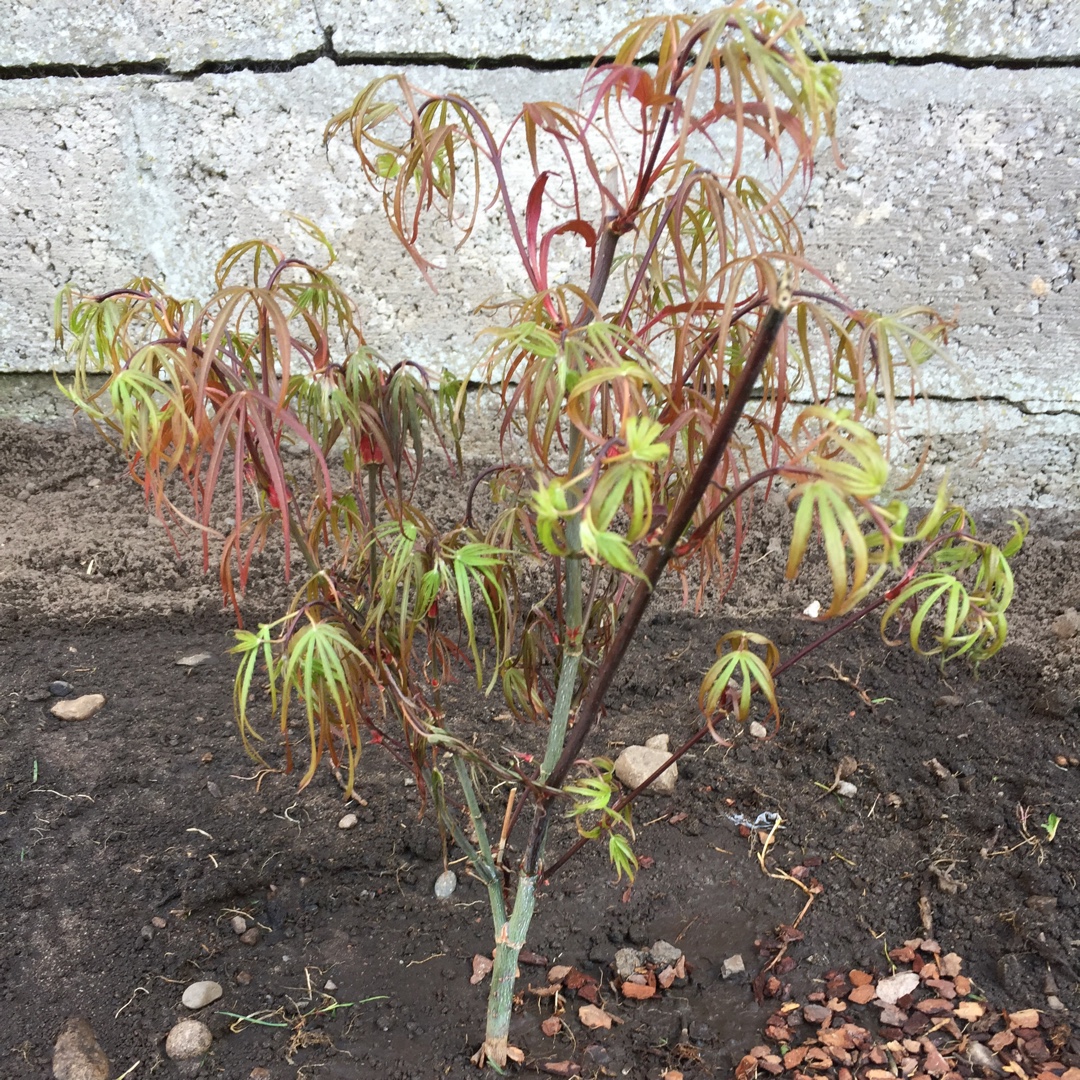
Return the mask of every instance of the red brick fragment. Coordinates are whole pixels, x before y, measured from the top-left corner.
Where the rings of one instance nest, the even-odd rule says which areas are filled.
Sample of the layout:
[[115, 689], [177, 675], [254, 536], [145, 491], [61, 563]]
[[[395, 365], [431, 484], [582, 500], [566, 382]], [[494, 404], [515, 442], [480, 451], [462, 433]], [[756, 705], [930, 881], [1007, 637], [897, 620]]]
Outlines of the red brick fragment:
[[953, 1007], [950, 1001], [943, 998], [931, 998], [920, 1001], [915, 1005], [915, 1009], [921, 1013], [928, 1016], [943, 1016], [952, 1015]]

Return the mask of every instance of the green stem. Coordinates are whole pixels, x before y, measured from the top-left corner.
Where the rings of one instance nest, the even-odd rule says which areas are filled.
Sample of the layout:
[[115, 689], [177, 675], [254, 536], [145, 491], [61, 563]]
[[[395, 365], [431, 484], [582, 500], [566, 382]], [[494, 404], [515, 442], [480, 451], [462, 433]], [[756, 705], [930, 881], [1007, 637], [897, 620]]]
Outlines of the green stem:
[[[541, 783], [545, 783], [562, 753], [582, 655], [582, 631], [584, 619], [582, 577], [582, 561], [580, 557], [580, 513], [575, 513], [566, 520], [565, 531], [568, 556], [560, 561], [565, 570], [565, 588], [561, 634], [562, 659], [545, 752], [539, 778]], [[568, 441], [568, 476], [581, 474], [585, 440], [576, 426], [571, 426]], [[582, 490], [579, 482], [568, 490], [568, 505], [575, 510], [581, 502]]]
[[368, 491], [367, 495], [369, 527], [371, 534], [371, 552], [369, 562], [369, 581], [371, 601], [374, 604], [378, 567], [378, 551], [375, 539], [376, 513], [375, 509], [378, 490], [377, 472], [378, 465], [367, 465], [368, 477]]
[[481, 850], [479, 851], [471, 844], [455, 814], [447, 805], [441, 787], [442, 781], [430, 773], [428, 779], [439, 818], [448, 829], [456, 844], [465, 855], [476, 874], [486, 886], [496, 935], [506, 921], [505, 904], [500, 875], [494, 863], [470, 776], [460, 759], [455, 756], [455, 764]]
[[496, 936], [496, 947], [488, 1005], [485, 1039], [480, 1056], [500, 1071], [505, 1068], [509, 1046], [509, 1030], [519, 955], [524, 945], [535, 906], [537, 877], [519, 873], [513, 912], [508, 922], [504, 921]]

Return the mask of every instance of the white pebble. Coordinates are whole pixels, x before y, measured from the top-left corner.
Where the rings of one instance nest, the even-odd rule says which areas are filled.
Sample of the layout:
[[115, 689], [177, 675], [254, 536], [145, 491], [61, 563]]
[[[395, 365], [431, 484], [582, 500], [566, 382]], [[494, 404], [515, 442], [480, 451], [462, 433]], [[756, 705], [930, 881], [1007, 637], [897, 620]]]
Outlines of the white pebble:
[[221, 985], [215, 981], [204, 980], [190, 984], [185, 990], [182, 997], [182, 1002], [185, 1007], [194, 1010], [200, 1009], [222, 997], [223, 991]]
[[337, 827], [342, 830], [349, 830], [355, 828], [358, 823], [358, 816], [354, 813], [350, 812], [343, 815], [337, 823]]
[[176, 661], [176, 665], [192, 668], [200, 665], [211, 659], [211, 655], [207, 653], [196, 653], [181, 658]]
[[768, 733], [766, 727], [758, 721], [752, 721], [749, 727], [749, 732], [752, 737], [758, 739], [765, 739]]
[[435, 882], [434, 889], [434, 894], [437, 899], [444, 900], [449, 898], [455, 891], [457, 884], [457, 877], [454, 871], [450, 870], [446, 870], [438, 876]]
[[240, 914], [232, 917], [230, 924], [233, 931], [237, 936], [244, 934], [248, 928], [247, 922]]
[[849, 781], [838, 781], [836, 788], [836, 795], [849, 798], [857, 794], [857, 787]]

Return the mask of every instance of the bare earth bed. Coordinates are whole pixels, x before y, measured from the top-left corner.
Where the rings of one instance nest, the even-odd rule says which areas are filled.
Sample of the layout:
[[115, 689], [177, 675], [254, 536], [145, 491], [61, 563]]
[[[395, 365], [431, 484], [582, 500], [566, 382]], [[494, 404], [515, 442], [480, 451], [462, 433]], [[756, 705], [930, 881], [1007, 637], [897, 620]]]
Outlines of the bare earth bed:
[[[0, 424], [0, 911], [0, 1075], [11, 1080], [49, 1076], [53, 1045], [66, 1018], [86, 1017], [118, 1075], [241, 1078], [470, 1077], [469, 1057], [481, 1040], [487, 983], [471, 984], [472, 958], [492, 948], [483, 887], [465, 875], [447, 902], [432, 895], [445, 858], [436, 828], [419, 818], [417, 792], [375, 747], [366, 752], [359, 789], [365, 805], [347, 806], [328, 771], [298, 795], [295, 775], [261, 775], [244, 752], [232, 721], [231, 623], [195, 550], [181, 542], [181, 563], [116, 459], [84, 430]], [[783, 724], [773, 739], [727, 729], [732, 747], [700, 744], [682, 763], [675, 796], [640, 801], [637, 851], [646, 864], [630, 890], [594, 852], [551, 877], [532, 929], [513, 1034], [530, 1070], [569, 1076], [763, 1076], [986, 1075], [1067, 1076], [1080, 1065], [1080, 781], [1077, 676], [1080, 641], [1058, 617], [1080, 604], [1080, 532], [1074, 519], [1039, 517], [1019, 559], [1011, 644], [976, 675], [960, 664], [947, 670], [881, 644], [874, 625], [824, 649], [782, 681]], [[816, 635], [799, 613], [813, 596], [812, 583], [785, 584], [769, 528], [759, 524], [743, 555], [755, 574], [722, 606], [696, 616], [665, 595], [612, 695], [597, 754], [664, 731], [676, 745], [697, 728], [696, 691], [719, 635], [738, 626], [764, 629], [789, 652]], [[647, 1001], [627, 1000], [612, 981], [615, 952], [664, 939], [684, 954], [686, 975]], [[165, 1033], [183, 1016], [182, 989], [200, 978], [220, 982], [224, 996], [198, 1014], [215, 1035], [209, 1054], [183, 1065], [164, 1056]], [[537, 734], [508, 721], [500, 703], [453, 687], [449, 722], [474, 725], [489, 746], [527, 751]], [[610, 1030], [585, 1027], [573, 988], [542, 996], [552, 964], [576, 967], [615, 1023]], [[52, 715], [54, 681], [107, 698], [103, 709], [85, 722], [63, 722]], [[246, 601], [249, 622], [273, 612], [276, 556], [268, 553]], [[894, 971], [920, 974], [920, 988], [886, 1014], [864, 985], [882, 986]], [[823, 794], [846, 757], [856, 762], [854, 797]], [[769, 810], [783, 818], [772, 839], [737, 824]], [[540, 1025], [561, 1003], [563, 1029], [547, 1037]], [[747, 973], [723, 980], [723, 961], [740, 955]], [[1063, 822], [1051, 844], [1040, 827], [1052, 812]], [[193, 669], [175, 662], [198, 652], [211, 658]], [[359, 817], [354, 830], [337, 827], [349, 809]], [[235, 916], [254, 932], [238, 937]]]

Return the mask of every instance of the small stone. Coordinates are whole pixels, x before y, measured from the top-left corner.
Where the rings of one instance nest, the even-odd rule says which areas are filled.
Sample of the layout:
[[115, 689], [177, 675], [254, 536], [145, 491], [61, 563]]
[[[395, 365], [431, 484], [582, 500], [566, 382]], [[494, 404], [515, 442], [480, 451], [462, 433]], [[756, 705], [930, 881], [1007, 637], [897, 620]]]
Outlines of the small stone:
[[616, 952], [614, 960], [614, 968], [617, 975], [620, 979], [629, 979], [644, 963], [644, 955], [638, 950], [631, 948], [621, 948]]
[[62, 700], [53, 705], [50, 711], [58, 719], [66, 721], [79, 721], [88, 719], [97, 713], [104, 705], [106, 700], [102, 694], [90, 694], [71, 699]]
[[658, 940], [652, 944], [649, 950], [650, 957], [660, 968], [676, 964], [682, 955], [682, 950], [664, 940]]
[[337, 984], [332, 981], [328, 979], [324, 984], [324, 989], [327, 993], [331, 993], [335, 992], [338, 988]]
[[877, 999], [884, 1004], [894, 1005], [902, 998], [916, 989], [920, 981], [918, 973], [910, 972], [900, 972], [879, 981]]
[[251, 984], [253, 977], [251, 973], [245, 970], [238, 970], [234, 976], [234, 981], [239, 985], [246, 986]]
[[203, 1022], [191, 1019], [185, 1019], [178, 1022], [168, 1033], [165, 1046], [166, 1055], [173, 1060], [190, 1060], [203, 1056], [209, 1049], [213, 1040], [210, 1030]]
[[355, 828], [359, 821], [358, 816], [354, 813], [350, 812], [342, 816], [337, 823], [337, 827], [342, 830], [349, 830]]
[[837, 782], [836, 789], [836, 795], [848, 798], [854, 797], [858, 791], [857, 786], [849, 781], [842, 780]]
[[263, 1066], [257, 1066], [253, 1068], [249, 1074], [248, 1080], [271, 1080], [271, 1073], [269, 1069]]
[[158, 929], [164, 929], [167, 925], [167, 920], [159, 916], [156, 916], [151, 919], [151, 924]]
[[242, 916], [236, 915], [230, 920], [230, 925], [234, 933], [238, 936], [243, 935], [248, 929], [247, 920]]
[[1060, 640], [1068, 640], [1076, 636], [1080, 629], [1080, 613], [1074, 608], [1069, 608], [1052, 622], [1051, 629], [1055, 636]]
[[203, 664], [212, 659], [211, 654], [205, 653], [196, 653], [182, 657], [176, 661], [176, 665], [189, 668], [193, 668]]
[[766, 739], [768, 732], [766, 727], [758, 721], [752, 721], [749, 726], [749, 732], [751, 736], [756, 739]]
[[728, 980], [737, 976], [745, 974], [745, 967], [743, 959], [740, 954], [736, 954], [724, 960], [721, 970], [721, 975], [724, 980]]
[[644, 744], [647, 748], [654, 749], [669, 753], [669, 734], [658, 734], [647, 739]]
[[64, 1022], [55, 1045], [52, 1061], [53, 1076], [58, 1080], [108, 1080], [111, 1075], [110, 1064], [87, 1020], [80, 1018], [70, 1018]]
[[154, 935], [154, 928], [148, 924], [141, 927], [140, 932], [140, 936], [142, 940], [148, 942], [152, 940]]
[[55, 680], [49, 684], [48, 690], [51, 695], [55, 697], [65, 697], [72, 693], [73, 689], [70, 683], [63, 680]]
[[1045, 895], [1032, 895], [1025, 902], [1026, 907], [1041, 914], [1048, 914], [1056, 910], [1058, 906], [1058, 901], [1057, 897]]
[[1062, 1012], [1067, 1011], [1067, 1006], [1055, 995], [1049, 995], [1047, 998], [1047, 1005], [1050, 1010], [1058, 1012]]
[[215, 981], [203, 980], [190, 984], [185, 990], [182, 997], [183, 1005], [192, 1010], [198, 1010], [219, 999], [223, 993], [221, 985]]
[[240, 942], [249, 946], [253, 946], [257, 944], [259, 940], [259, 932], [254, 926], [239, 935]]
[[[615, 764], [615, 773], [620, 782], [630, 789], [636, 788], [666, 762], [670, 755], [665, 751], [643, 746], [628, 746], [620, 754]], [[674, 792], [678, 775], [677, 766], [673, 764], [660, 774], [650, 787], [645, 789], [642, 794], [668, 795]]]
[[451, 870], [446, 870], [437, 877], [434, 887], [434, 894], [437, 899], [444, 900], [453, 895], [457, 885], [457, 877], [455, 872]]

